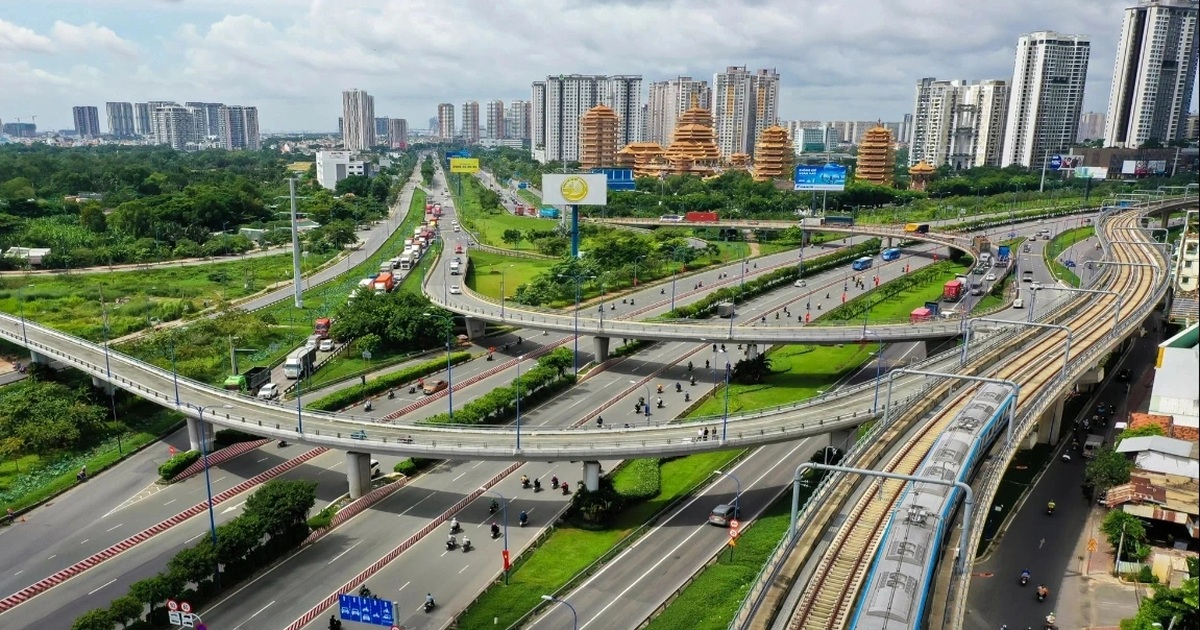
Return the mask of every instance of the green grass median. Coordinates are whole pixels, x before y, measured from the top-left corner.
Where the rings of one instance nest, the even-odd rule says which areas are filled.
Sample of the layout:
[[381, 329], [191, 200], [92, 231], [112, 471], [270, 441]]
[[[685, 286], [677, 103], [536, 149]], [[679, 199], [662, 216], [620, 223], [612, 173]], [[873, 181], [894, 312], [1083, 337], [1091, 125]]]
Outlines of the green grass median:
[[510, 299], [515, 293], [518, 286], [529, 282], [538, 275], [549, 271], [557, 261], [541, 259], [522, 258], [478, 250], [469, 251], [470, 264], [465, 283], [471, 289], [481, 294], [492, 298], [499, 299], [503, 285], [504, 294]]
[[526, 189], [518, 189], [517, 194], [524, 202], [535, 208], [539, 208], [541, 205], [541, 198], [530, 191]]

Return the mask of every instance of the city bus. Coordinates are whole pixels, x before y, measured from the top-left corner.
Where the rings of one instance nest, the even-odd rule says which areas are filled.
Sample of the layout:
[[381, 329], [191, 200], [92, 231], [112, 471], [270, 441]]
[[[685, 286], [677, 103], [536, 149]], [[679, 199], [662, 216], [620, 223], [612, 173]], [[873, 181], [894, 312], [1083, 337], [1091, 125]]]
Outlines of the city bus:
[[901, 255], [901, 250], [897, 248], [892, 248], [884, 250], [881, 256], [884, 261], [893, 261], [899, 259]]
[[856, 260], [852, 263], [852, 269], [858, 271], [866, 270], [872, 267], [873, 262], [873, 258], [869, 257], [863, 257]]

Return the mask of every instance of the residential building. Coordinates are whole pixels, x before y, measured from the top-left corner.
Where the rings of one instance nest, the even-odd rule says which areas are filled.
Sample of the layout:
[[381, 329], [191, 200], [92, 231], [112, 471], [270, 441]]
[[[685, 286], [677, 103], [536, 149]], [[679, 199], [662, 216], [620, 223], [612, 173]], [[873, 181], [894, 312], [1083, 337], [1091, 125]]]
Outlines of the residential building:
[[74, 128], [77, 135], [81, 137], [96, 138], [100, 136], [100, 126], [98, 112], [98, 108], [94, 106], [76, 106], [72, 108], [74, 123]]
[[1000, 167], [1018, 164], [1026, 167], [1041, 168], [1050, 154], [1065, 152], [1076, 139], [1090, 53], [1090, 41], [1086, 36], [1062, 34], [1050, 31], [1040, 31], [1019, 37], [1018, 42]]
[[502, 139], [507, 137], [504, 104], [503, 100], [489, 100], [486, 105], [486, 121], [487, 137], [494, 139]]
[[575, 75], [549, 76], [546, 80], [533, 83], [531, 110], [532, 142], [531, 151], [534, 158], [542, 162], [551, 161], [573, 162], [579, 159], [579, 122], [584, 113], [596, 105], [604, 104], [616, 113], [619, 119], [618, 142], [627, 144], [638, 140], [642, 126], [641, 89], [642, 77], [633, 75]]
[[467, 101], [463, 103], [461, 135], [468, 144], [474, 144], [479, 141], [480, 135], [479, 102], [475, 101]]
[[531, 151], [534, 159], [545, 163], [546, 127], [547, 122], [546, 113], [546, 81], [534, 81], [531, 87], [530, 114], [529, 122], [530, 126]]
[[735, 153], [748, 153], [753, 141], [752, 134], [754, 126], [753, 115], [754, 111], [752, 77], [745, 67], [731, 67], [722, 73], [715, 73], [713, 81], [713, 115], [718, 149], [722, 158], [726, 158]]
[[14, 137], [32, 137], [36, 136], [36, 124], [32, 123], [16, 122], [4, 123], [2, 129], [4, 134]]
[[754, 147], [766, 129], [778, 126], [778, 112], [780, 76], [775, 69], [760, 69], [752, 76], [753, 100], [753, 135], [754, 143], [750, 146]]
[[376, 144], [385, 144], [384, 140], [387, 138], [389, 117], [376, 117], [374, 120]]
[[787, 132], [792, 141], [794, 152], [798, 154], [806, 152], [821, 152], [832, 151], [834, 147], [841, 143], [835, 128], [819, 121], [787, 121], [780, 124]]
[[219, 110], [218, 132], [217, 136], [220, 146], [227, 150], [259, 150], [261, 147], [257, 107], [251, 106], [228, 106], [222, 105]]
[[192, 110], [196, 137], [200, 139], [211, 137], [220, 137], [221, 114], [220, 109], [225, 106], [221, 103], [197, 102], [185, 102], [184, 106]]
[[151, 122], [151, 113], [153, 109], [149, 103], [134, 103], [134, 131], [136, 135], [148, 138], [153, 135], [154, 129]]
[[505, 114], [504, 130], [506, 139], [526, 140], [530, 139], [531, 119], [531, 102], [523, 100], [513, 100], [509, 104]]
[[[949, 165], [956, 169], [966, 169], [984, 165], [999, 166], [1009, 95], [1008, 82], [1001, 80], [988, 80], [972, 82], [939, 80], [928, 76], [917, 83], [907, 164], [912, 167], [923, 161], [935, 167]], [[900, 124], [894, 124], [893, 133], [899, 133]]]
[[449, 103], [440, 103], [437, 109], [437, 134], [440, 139], [450, 140], [455, 137], [455, 113], [453, 104]]
[[620, 122], [617, 140], [619, 147], [641, 141], [642, 121], [643, 112], [642, 105], [642, 77], [638, 75], [618, 75], [607, 77], [603, 83], [600, 102], [613, 110]]
[[195, 149], [198, 139], [196, 135], [196, 127], [193, 111], [186, 107], [173, 104], [157, 106], [151, 113], [151, 123], [153, 130], [152, 141], [157, 144], [163, 144], [171, 146], [175, 150], [187, 150], [190, 146]]
[[1197, 69], [1197, 35], [1200, 0], [1140, 0], [1137, 5], [1126, 9], [1114, 66], [1105, 133], [1105, 146], [1136, 148], [1153, 139], [1163, 144], [1184, 138], [1186, 116], [1189, 110]]
[[1187, 115], [1186, 124], [1185, 139], [1193, 141], [1200, 140], [1200, 115], [1194, 113]]
[[1076, 140], [1078, 142], [1101, 139], [1105, 136], [1105, 131], [1106, 115], [1101, 112], [1086, 112], [1081, 115]]
[[670, 143], [679, 117], [691, 106], [692, 96], [696, 95], [700, 108], [711, 109], [712, 103], [712, 92], [707, 81], [694, 79], [684, 76], [669, 80], [650, 83], [644, 123], [646, 132], [642, 135], [644, 140], [665, 146]]
[[579, 122], [579, 157], [580, 167], [585, 170], [604, 167], [614, 166], [617, 150], [629, 143], [621, 144], [619, 134], [620, 124], [618, 115], [609, 106], [597, 105], [586, 112]]
[[128, 102], [108, 102], [106, 105], [106, 110], [109, 134], [121, 138], [132, 138], [135, 134], [135, 126], [134, 109], [132, 103]]
[[375, 144], [374, 101], [373, 97], [364, 91], [356, 89], [343, 91], [343, 126], [342, 130], [343, 144], [346, 150], [355, 153], [372, 148]]
[[904, 115], [900, 124], [899, 134], [896, 141], [907, 144], [911, 143], [911, 136], [913, 128], [913, 114], [909, 113]]
[[352, 159], [352, 152], [345, 150], [333, 150], [331, 151], [318, 151], [316, 155], [316, 174], [319, 185], [330, 190], [335, 190], [337, 182], [353, 175], [367, 175], [366, 168], [364, 161]]
[[436, 135], [438, 128], [438, 119], [435, 115], [435, 117], [430, 117], [428, 121], [428, 128], [430, 135]]
[[392, 148], [403, 149], [407, 147], [408, 127], [407, 119], [389, 118], [388, 123], [388, 128], [386, 136], [388, 140], [388, 145]]

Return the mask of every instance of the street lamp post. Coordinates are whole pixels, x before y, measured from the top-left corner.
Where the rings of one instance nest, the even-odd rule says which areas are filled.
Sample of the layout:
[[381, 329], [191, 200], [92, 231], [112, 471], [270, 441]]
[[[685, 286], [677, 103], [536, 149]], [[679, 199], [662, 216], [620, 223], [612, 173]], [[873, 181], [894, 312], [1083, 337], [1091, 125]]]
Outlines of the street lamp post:
[[[27, 285], [23, 285], [18, 288], [18, 295], [20, 314], [21, 326], [21, 330], [24, 343], [28, 348], [28, 340], [26, 332], [24, 308], [23, 303], [23, 290]], [[29, 285], [27, 286], [31, 287], [34, 285]]]
[[[447, 382], [448, 414], [450, 421], [453, 422], [453, 396], [452, 363], [451, 352], [452, 348], [453, 318], [425, 311], [424, 315], [437, 320], [446, 326], [446, 348]], [[519, 363], [518, 365], [518, 379], [519, 377]]]
[[516, 367], [517, 375], [514, 381], [514, 386], [516, 390], [516, 399], [515, 403], [516, 413], [516, 450], [520, 451], [520, 439], [521, 435], [520, 430], [521, 422], [520, 399], [521, 399], [520, 366], [523, 359], [523, 355], [518, 355], [516, 362]]
[[733, 503], [735, 518], [739, 515], [740, 506], [739, 506], [741, 490], [740, 480], [734, 474], [720, 470], [713, 470], [714, 474], [728, 477], [734, 481], [736, 485], [736, 491]]
[[637, 274], [638, 262], [646, 258], [646, 254], [635, 258], [633, 264], [633, 286], [635, 289], [638, 285], [638, 276]]
[[874, 335], [878, 343], [876, 359], [876, 369], [873, 406], [872, 413], [878, 413], [879, 388], [881, 379], [881, 370], [883, 347], [882, 337], [879, 333], [864, 328], [863, 333], [863, 341], [866, 341], [866, 337], [870, 335]]
[[[502, 512], [503, 550], [506, 559], [509, 551], [508, 534], [508, 522], [507, 511], [509, 501], [498, 491], [494, 489], [480, 488], [485, 492], [494, 494], [500, 498]], [[509, 572], [507, 562], [505, 562], [504, 571], [504, 579], [506, 586], [509, 582]]]
[[[210, 523], [210, 534], [214, 552], [217, 547], [217, 534], [211, 482], [207, 443], [208, 439], [205, 433], [204, 412], [209, 409], [214, 409], [219, 407], [232, 408], [230, 404], [218, 405], [198, 406], [187, 402], [188, 406], [197, 410], [199, 418], [200, 440], [207, 497], [207, 504]], [[214, 565], [214, 579], [216, 587], [220, 590], [220, 578], [219, 565]]]
[[549, 595], [542, 595], [541, 598], [547, 601], [564, 605], [570, 610], [573, 616], [573, 630], [578, 630], [578, 617], [577, 612], [572, 605], [565, 600]]
[[725, 378], [724, 407], [722, 427], [722, 435], [721, 442], [724, 443], [727, 438], [727, 428], [729, 416], [730, 384], [731, 371], [732, 367], [730, 362], [727, 357], [725, 368]]

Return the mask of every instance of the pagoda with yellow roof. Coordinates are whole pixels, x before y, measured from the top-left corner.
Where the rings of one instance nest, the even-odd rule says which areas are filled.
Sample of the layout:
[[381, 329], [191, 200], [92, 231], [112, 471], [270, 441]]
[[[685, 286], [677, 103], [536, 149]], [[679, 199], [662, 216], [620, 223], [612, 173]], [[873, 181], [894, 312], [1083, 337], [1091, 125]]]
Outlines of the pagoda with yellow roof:
[[657, 177], [664, 162], [663, 156], [664, 150], [661, 146], [653, 142], [635, 142], [627, 145], [616, 153], [616, 165], [633, 169], [633, 177]]
[[609, 167], [614, 165], [618, 146], [617, 142], [619, 125], [619, 119], [615, 111], [604, 105], [597, 105], [586, 112], [581, 118], [579, 126], [579, 160], [581, 168], [586, 171], [594, 168]]
[[753, 174], [754, 181], [768, 181], [789, 176], [793, 159], [794, 151], [786, 129], [776, 125], [763, 130], [756, 145]]
[[936, 169], [925, 160], [922, 160], [907, 170], [911, 178], [910, 185], [910, 189], [916, 191], [924, 191]]
[[857, 164], [855, 171], [855, 178], [861, 181], [865, 181], [882, 186], [891, 186], [893, 182], [895, 165], [891, 131], [885, 127], [880, 122], [874, 127], [866, 131], [858, 147]]

